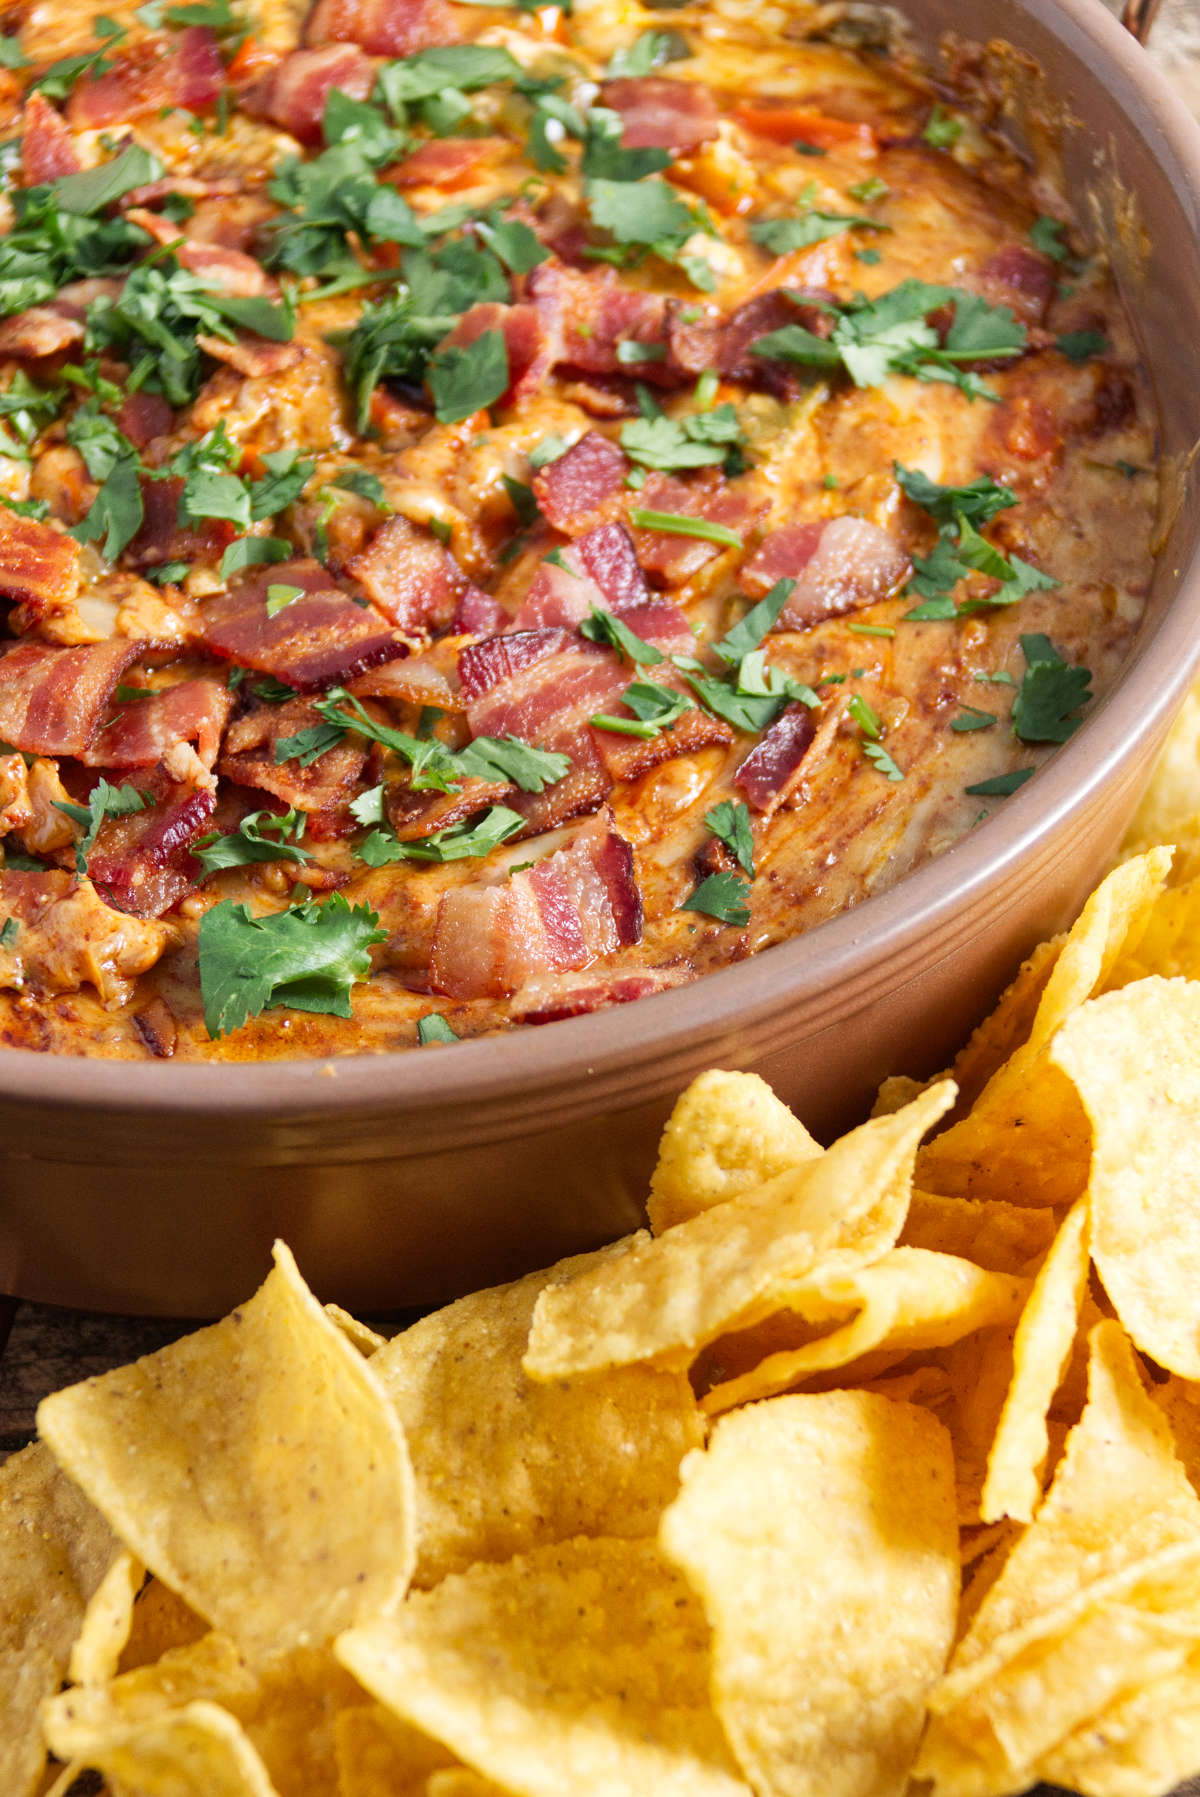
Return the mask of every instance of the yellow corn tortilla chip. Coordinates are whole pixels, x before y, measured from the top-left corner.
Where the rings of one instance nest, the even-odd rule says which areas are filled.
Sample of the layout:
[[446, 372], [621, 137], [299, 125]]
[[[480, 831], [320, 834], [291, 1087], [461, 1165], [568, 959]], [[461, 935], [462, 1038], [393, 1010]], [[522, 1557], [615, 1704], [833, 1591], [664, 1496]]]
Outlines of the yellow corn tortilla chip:
[[1181, 1785], [1200, 1765], [1200, 1665], [1195, 1654], [1180, 1670], [1149, 1682], [1115, 1702], [1065, 1740], [1038, 1764], [1038, 1776], [1090, 1797], [1159, 1797]]
[[754, 1405], [718, 1422], [708, 1449], [685, 1462], [682, 1493], [662, 1518], [662, 1547], [701, 1592], [713, 1631], [713, 1694], [716, 1711], [753, 1790], [777, 1797], [901, 1797], [923, 1724], [925, 1695], [941, 1673], [953, 1638], [959, 1583], [952, 1447], [946, 1430], [926, 1410], [861, 1393], [790, 1396]]
[[1196, 978], [1200, 975], [1200, 880], [1193, 880], [1186, 884], [1166, 890], [1156, 902], [1147, 925], [1136, 948], [1120, 957], [1106, 984], [1113, 991], [1148, 976]]
[[0, 1465], [0, 1790], [8, 1797], [27, 1797], [39, 1787], [46, 1759], [38, 1718], [41, 1701], [58, 1689], [89, 1602], [120, 1548], [106, 1522], [57, 1466], [45, 1446], [36, 1443]]
[[324, 1641], [344, 1625], [387, 1609], [403, 1595], [414, 1563], [412, 1471], [399, 1424], [369, 1366], [312, 1298], [286, 1248], [277, 1244], [275, 1268], [253, 1299], [226, 1319], [134, 1364], [52, 1395], [39, 1407], [38, 1427], [57, 1457], [142, 1561], [212, 1623], [253, 1653], [281, 1650], [302, 1640]]
[[508, 1797], [503, 1788], [470, 1769], [460, 1767], [432, 1774], [426, 1784], [426, 1797]]
[[731, 1330], [749, 1325], [779, 1308], [777, 1294], [819, 1265], [853, 1264], [878, 1257], [892, 1245], [905, 1217], [916, 1143], [953, 1101], [953, 1087], [943, 1084], [893, 1116], [872, 1120], [834, 1144], [825, 1154], [670, 1229], [657, 1239], [642, 1233], [626, 1239], [604, 1263], [564, 1283], [548, 1285], [537, 1300], [524, 1367], [535, 1378], [550, 1379], [642, 1361], [683, 1368], [704, 1344]]
[[1089, 1189], [1092, 1223], [1092, 1257], [1109, 1298], [1135, 1343], [1162, 1367], [1191, 1380], [1200, 1377], [1200, 1033], [1200, 984], [1153, 978], [1101, 998], [1072, 1020], [1055, 1041], [1051, 1057], [1077, 1090], [1089, 1118], [1094, 1139]]
[[211, 1701], [232, 1712], [256, 1699], [257, 1682], [251, 1669], [230, 1637], [212, 1631], [197, 1643], [167, 1652], [159, 1663], [122, 1674], [106, 1685], [68, 1688], [47, 1701], [43, 1708], [43, 1726], [49, 1747], [61, 1759], [84, 1757], [97, 1739], [116, 1738], [136, 1732], [141, 1726], [197, 1701]]
[[898, 1245], [915, 1247], [971, 1259], [979, 1266], [1003, 1273], [1029, 1273], [1030, 1263], [1043, 1257], [1054, 1239], [1058, 1222], [1052, 1213], [1040, 1208], [1015, 1206], [1002, 1201], [949, 1198], [914, 1189]]
[[1152, 1387], [1151, 1396], [1168, 1420], [1176, 1453], [1188, 1475], [1194, 1489], [1200, 1488], [1200, 1386], [1170, 1374], [1163, 1382]]
[[1116, 869], [1092, 895], [1065, 940], [1047, 980], [1027, 1039], [991, 1078], [968, 1113], [923, 1148], [915, 1168], [918, 1187], [949, 1196], [1001, 1199], [1018, 1204], [1068, 1206], [1083, 1193], [1091, 1148], [1091, 1131], [1075, 1089], [1043, 1052], [1056, 1033], [1078, 1008], [1104, 987], [1120, 956], [1139, 943], [1170, 866], [1170, 850], [1159, 848]]
[[115, 1558], [90, 1600], [71, 1652], [68, 1675], [72, 1683], [84, 1685], [105, 1683], [115, 1675], [122, 1654], [128, 1643], [132, 1627], [134, 1606], [145, 1576], [143, 1566], [130, 1554], [123, 1550]]
[[1029, 1522], [1042, 1495], [1041, 1476], [1049, 1449], [1047, 1420], [1053, 1398], [1066, 1369], [1077, 1330], [1089, 1268], [1087, 1199], [1082, 1199], [1068, 1215], [1036, 1279], [1014, 1336], [1014, 1374], [989, 1455], [981, 1503], [982, 1520], [989, 1524], [1006, 1516]]
[[754, 1074], [713, 1070], [697, 1076], [678, 1100], [662, 1134], [647, 1210], [652, 1231], [657, 1234], [821, 1154], [821, 1147], [761, 1078]]
[[430, 1592], [412, 1594], [397, 1616], [351, 1630], [337, 1640], [337, 1655], [369, 1691], [403, 1718], [439, 1739], [477, 1772], [527, 1797], [561, 1797], [569, 1791], [600, 1791], [614, 1797], [748, 1797], [709, 1703], [710, 1635], [701, 1604], [680, 1574], [666, 1564], [653, 1542], [581, 1540], [543, 1548], [505, 1563], [450, 1576]]
[[946, 1797], [984, 1797], [985, 1792], [1022, 1789], [1038, 1759], [1140, 1679], [1172, 1673], [1191, 1648], [1188, 1632], [1200, 1629], [1200, 1506], [1175, 1455], [1165, 1421], [1145, 1391], [1128, 1340], [1116, 1322], [1103, 1322], [1093, 1332], [1088, 1403], [1035, 1520], [1016, 1543], [975, 1612], [943, 1679], [930, 1696], [931, 1721], [916, 1769]]
[[1156, 761], [1150, 781], [1127, 830], [1120, 852], [1124, 860], [1154, 845], [1175, 842], [1193, 825], [1200, 810], [1200, 687], [1194, 687], [1184, 701]]
[[337, 1305], [327, 1303], [323, 1308], [327, 1316], [334, 1322], [344, 1335], [366, 1358], [370, 1358], [377, 1350], [386, 1344], [387, 1338]]
[[979, 1024], [948, 1070], [959, 1089], [958, 1112], [967, 1112], [992, 1077], [1011, 1056], [1030, 1039], [1046, 987], [1068, 937], [1061, 934], [1036, 946], [986, 1018]]
[[788, 1309], [803, 1323], [819, 1322], [832, 1309], [849, 1313], [849, 1319], [813, 1340], [772, 1353], [737, 1377], [715, 1384], [702, 1398], [702, 1409], [713, 1416], [738, 1405], [785, 1391], [814, 1374], [836, 1368], [850, 1368], [846, 1378], [853, 1379], [853, 1364], [878, 1351], [900, 1355], [946, 1345], [976, 1331], [1015, 1322], [1029, 1288], [1028, 1281], [1013, 1275], [990, 1272], [968, 1260], [915, 1248], [897, 1248], [868, 1266], [827, 1274], [817, 1272], [785, 1293]]
[[217, 1705], [198, 1701], [116, 1736], [97, 1735], [83, 1758], [112, 1784], [114, 1797], [188, 1797], [279, 1797], [262, 1763], [236, 1720]]
[[454, 1766], [454, 1757], [445, 1747], [404, 1722], [379, 1705], [370, 1703], [342, 1711], [336, 1718], [334, 1728], [338, 1772], [337, 1797], [427, 1797], [429, 1777], [439, 1769]]
[[[429, 1585], [478, 1561], [500, 1561], [540, 1544], [581, 1535], [653, 1535], [661, 1512], [678, 1488], [678, 1463], [704, 1437], [702, 1420], [686, 1375], [639, 1366], [545, 1383], [533, 1382], [521, 1368], [534, 1307], [548, 1276], [542, 1272], [510, 1285], [475, 1294], [428, 1316], [377, 1352], [371, 1366], [397, 1411], [408, 1441], [416, 1479], [418, 1585]], [[567, 1273], [604, 1262], [604, 1254], [563, 1263]]]
[[170, 1650], [192, 1644], [208, 1633], [208, 1623], [157, 1578], [149, 1577], [135, 1600], [129, 1637], [122, 1651], [116, 1670], [121, 1673], [154, 1663]]

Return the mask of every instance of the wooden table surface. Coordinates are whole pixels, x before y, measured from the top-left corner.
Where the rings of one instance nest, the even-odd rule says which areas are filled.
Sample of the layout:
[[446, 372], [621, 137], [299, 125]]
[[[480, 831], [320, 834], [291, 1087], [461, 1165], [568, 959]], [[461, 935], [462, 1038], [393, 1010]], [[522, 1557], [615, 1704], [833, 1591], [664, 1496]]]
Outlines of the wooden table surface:
[[[195, 1325], [188, 1322], [105, 1317], [0, 1299], [0, 1459], [26, 1444], [32, 1437], [34, 1412], [39, 1399], [50, 1391], [160, 1348]], [[1164, 0], [1153, 33], [1150, 54], [1177, 87], [1200, 118], [1200, 0]], [[997, 28], [1003, 25], [1003, 7], [997, 0]], [[1120, 12], [1120, 0], [1106, 0], [1113, 11]]]

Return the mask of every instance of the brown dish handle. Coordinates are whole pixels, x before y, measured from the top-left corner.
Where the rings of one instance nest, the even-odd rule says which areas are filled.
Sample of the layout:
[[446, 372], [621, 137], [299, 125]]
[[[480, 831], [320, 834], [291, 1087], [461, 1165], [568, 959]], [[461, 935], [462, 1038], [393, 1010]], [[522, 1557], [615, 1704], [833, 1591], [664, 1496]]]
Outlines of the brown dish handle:
[[1121, 15], [1123, 25], [1144, 47], [1147, 43], [1162, 0], [1126, 0]]

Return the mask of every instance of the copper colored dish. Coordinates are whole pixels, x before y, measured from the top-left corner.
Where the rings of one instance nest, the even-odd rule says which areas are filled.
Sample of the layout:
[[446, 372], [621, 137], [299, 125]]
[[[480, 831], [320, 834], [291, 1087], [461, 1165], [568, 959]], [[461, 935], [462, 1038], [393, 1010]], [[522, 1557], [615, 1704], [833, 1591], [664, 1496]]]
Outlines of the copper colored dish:
[[[433, 1051], [313, 1062], [283, 1061], [252, 1066], [93, 1061], [0, 1051], [0, 1291], [97, 1309], [203, 1316], [229, 1307], [264, 1275], [273, 1236], [284, 1235], [319, 1292], [362, 1310], [427, 1303], [611, 1237], [635, 1225], [658, 1131], [677, 1093], [700, 1069], [717, 1064], [761, 1072], [819, 1134], [855, 1121], [885, 1074], [940, 1066], [985, 1011], [1031, 944], [1068, 921], [1111, 857], [1200, 656], [1200, 492], [1183, 479], [1139, 640], [1117, 687], [1051, 765], [968, 838], [895, 888], [800, 939], [687, 987], [594, 1015]], [[1072, 188], [1093, 190], [1101, 219], [1124, 227], [1105, 233], [1157, 387], [1165, 455], [1180, 467], [1200, 434], [1200, 132], [1134, 41], [1096, 0], [1032, 0], [1003, 9], [1004, 37], [1034, 58], [1069, 119], [1063, 144]], [[998, 20], [987, 0], [912, 0], [906, 12], [927, 43], [946, 31], [986, 41]], [[1148, 260], [1136, 270], [1120, 247], [1140, 236]], [[1130, 229], [1129, 195], [1145, 233]]]

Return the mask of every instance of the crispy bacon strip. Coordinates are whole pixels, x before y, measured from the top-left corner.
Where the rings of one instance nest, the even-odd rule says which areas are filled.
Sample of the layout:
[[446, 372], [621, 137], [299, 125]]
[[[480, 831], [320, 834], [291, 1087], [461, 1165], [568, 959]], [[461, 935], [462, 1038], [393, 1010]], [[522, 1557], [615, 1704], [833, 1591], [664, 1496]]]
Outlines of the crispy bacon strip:
[[[276, 677], [301, 691], [313, 691], [404, 654], [404, 642], [375, 612], [354, 603], [316, 562], [300, 559], [263, 570], [205, 603], [200, 616], [200, 637], [216, 655]], [[274, 585], [301, 587], [303, 595], [269, 617], [267, 610], [267, 588]]]
[[410, 55], [419, 50], [461, 42], [463, 27], [454, 7], [441, 0], [319, 0], [309, 18], [305, 35], [309, 44], [321, 44], [329, 40], [353, 42], [372, 54], [393, 57]]
[[642, 911], [631, 844], [616, 831], [607, 812], [579, 831], [566, 846], [500, 886], [462, 886], [444, 894], [439, 905], [430, 963], [433, 989], [461, 998], [510, 995], [536, 975], [582, 969], [596, 959], [641, 939]]
[[37, 305], [0, 321], [0, 355], [37, 359], [50, 356], [82, 340], [85, 334], [85, 322], [58, 308], [57, 301], [46, 305]]
[[21, 136], [21, 158], [23, 171], [28, 185], [51, 182], [79, 171], [81, 165], [75, 151], [70, 131], [62, 117], [40, 92], [35, 90], [30, 93], [25, 105]]
[[38, 609], [69, 604], [78, 592], [80, 547], [74, 539], [36, 520], [20, 515], [0, 505], [0, 594]]
[[683, 961], [669, 967], [633, 973], [613, 973], [596, 980], [580, 980], [569, 975], [548, 975], [531, 979], [516, 996], [513, 1007], [513, 1017], [522, 1023], [536, 1025], [587, 1014], [616, 1005], [635, 1001], [686, 983], [695, 975], [690, 962]]
[[[743, 536], [753, 528], [767, 506], [764, 497], [753, 498], [726, 483], [717, 470], [705, 470], [688, 481], [660, 473], [651, 474], [636, 499], [639, 507], [680, 516], [700, 518], [730, 528]], [[641, 566], [667, 587], [680, 586], [710, 560], [724, 552], [721, 546], [700, 538], [654, 530], [638, 529], [635, 533], [636, 553]]]
[[82, 756], [88, 749], [108, 707], [112, 692], [122, 673], [144, 654], [148, 646], [144, 641], [116, 640], [65, 649], [27, 640], [0, 655], [0, 738], [20, 750], [41, 755], [63, 754]]
[[542, 562], [513, 621], [513, 628], [521, 630], [545, 626], [578, 624], [595, 605], [619, 614], [647, 602], [650, 594], [629, 533], [623, 525], [612, 523], [598, 526], [559, 553], [559, 560]]
[[224, 549], [237, 533], [235, 527], [226, 520], [209, 519], [187, 524], [180, 523], [177, 511], [184, 484], [183, 477], [155, 480], [146, 475], [139, 480], [144, 508], [142, 523], [125, 552], [125, 558], [133, 568], [154, 567], [173, 560], [208, 563], [218, 562]]
[[215, 794], [208, 788], [171, 780], [160, 763], [150, 776], [132, 781], [139, 791], [149, 792], [154, 803], [143, 811], [105, 821], [87, 861], [89, 874], [99, 891], [118, 909], [141, 918], [158, 917], [178, 902], [192, 886], [197, 868], [190, 851], [197, 837], [208, 827], [216, 806]]
[[354, 43], [330, 43], [317, 48], [294, 50], [244, 92], [241, 103], [248, 113], [268, 119], [306, 145], [320, 142], [322, 121], [328, 94], [334, 89], [356, 99], [367, 100], [375, 82], [375, 63]]
[[167, 106], [200, 111], [216, 103], [224, 82], [224, 69], [216, 37], [210, 28], [191, 26], [169, 36], [146, 37], [115, 53], [106, 72], [77, 80], [67, 102], [67, 118], [73, 128], [93, 130], [141, 117]]
[[347, 573], [360, 584], [374, 604], [407, 636], [416, 640], [448, 625], [471, 583], [452, 555], [428, 532], [401, 515], [389, 517], [371, 538], [365, 549], [347, 564]]
[[508, 405], [537, 390], [552, 370], [559, 353], [559, 339], [552, 319], [544, 310], [525, 302], [509, 305], [496, 302], [480, 302], [465, 312], [445, 339], [442, 347], [465, 347], [489, 331], [498, 330], [504, 334], [510, 378], [508, 387], [496, 404]]
[[792, 785], [817, 732], [812, 711], [798, 701], [790, 705], [767, 731], [739, 767], [733, 782], [756, 811], [765, 814], [773, 812]]
[[634, 371], [640, 379], [660, 385], [678, 385], [680, 374], [666, 361], [650, 360], [633, 368], [618, 359], [618, 344], [633, 342], [662, 346], [668, 303], [662, 296], [623, 284], [610, 268], [579, 270], [553, 260], [534, 269], [528, 277], [527, 295], [539, 311], [552, 340], [562, 344], [555, 359], [587, 374], [628, 376]]
[[399, 163], [383, 173], [381, 178], [401, 189], [430, 185], [446, 191], [455, 191], [472, 185], [487, 164], [510, 153], [508, 140], [496, 137], [436, 138], [422, 143]]
[[543, 515], [556, 529], [575, 537], [613, 519], [622, 509], [626, 496], [624, 481], [629, 462], [619, 447], [597, 431], [589, 431], [561, 456], [535, 471], [531, 483]]
[[234, 700], [226, 685], [208, 677], [180, 682], [149, 697], [123, 703], [100, 730], [81, 760], [95, 767], [118, 768], [155, 765], [178, 743], [196, 743], [198, 756], [206, 767], [212, 768]]
[[908, 557], [888, 533], [861, 518], [847, 517], [786, 526], [769, 534], [739, 574], [742, 590], [754, 598], [764, 595], [782, 577], [798, 581], [780, 621], [780, 627], [801, 629], [878, 602], [896, 590], [911, 570]]
[[228, 729], [217, 771], [220, 775], [243, 786], [258, 788], [307, 813], [322, 812], [346, 803], [366, 765], [367, 751], [360, 737], [345, 737], [307, 766], [294, 759], [276, 762], [275, 743], [325, 722], [309, 700], [298, 698], [281, 704], [256, 703]]
[[720, 112], [712, 93], [701, 84], [680, 82], [660, 75], [612, 79], [601, 86], [600, 104], [620, 114], [623, 121], [622, 145], [627, 148], [653, 147], [684, 152], [695, 150], [719, 135]]

